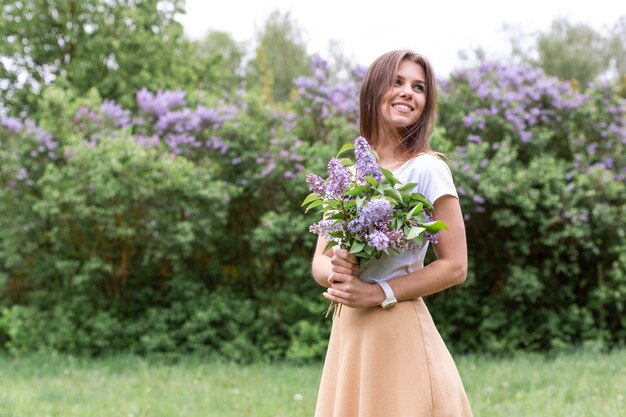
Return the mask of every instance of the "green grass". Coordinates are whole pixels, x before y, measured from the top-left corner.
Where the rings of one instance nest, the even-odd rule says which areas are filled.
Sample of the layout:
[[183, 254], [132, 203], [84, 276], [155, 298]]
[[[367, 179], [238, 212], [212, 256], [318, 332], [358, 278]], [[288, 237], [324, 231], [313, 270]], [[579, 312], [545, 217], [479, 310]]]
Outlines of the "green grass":
[[[109, 416], [132, 417], [146, 416], [259, 417], [312, 417], [321, 369], [321, 364], [299, 367], [285, 364], [240, 366], [190, 358], [174, 364], [128, 356], [103, 359], [84, 359], [48, 354], [39, 354], [21, 358], [0, 357], [0, 417], [86, 416], [91, 417]], [[626, 417], [626, 349], [608, 354], [584, 353], [563, 354], [554, 358], [538, 355], [524, 354], [509, 358], [490, 358], [483, 356], [458, 357], [457, 362], [476, 417]]]

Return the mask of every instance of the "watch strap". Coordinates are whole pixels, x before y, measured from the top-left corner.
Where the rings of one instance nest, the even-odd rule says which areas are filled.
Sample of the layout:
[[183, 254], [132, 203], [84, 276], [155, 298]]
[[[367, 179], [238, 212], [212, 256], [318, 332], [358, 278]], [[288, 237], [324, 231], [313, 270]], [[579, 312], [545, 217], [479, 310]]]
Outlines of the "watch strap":
[[377, 283], [383, 290], [386, 298], [385, 299], [381, 304], [382, 307], [385, 308], [391, 307], [397, 303], [397, 300], [390, 285], [386, 282], [385, 281], [377, 282]]

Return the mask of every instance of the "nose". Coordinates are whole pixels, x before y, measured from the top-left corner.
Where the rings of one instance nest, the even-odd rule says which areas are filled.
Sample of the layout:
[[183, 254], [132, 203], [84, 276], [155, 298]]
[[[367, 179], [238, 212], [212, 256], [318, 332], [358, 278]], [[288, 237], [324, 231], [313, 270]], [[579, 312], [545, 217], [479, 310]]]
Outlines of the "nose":
[[413, 93], [413, 90], [411, 86], [409, 85], [405, 85], [401, 87], [400, 95], [403, 97], [407, 97], [408, 98], [412, 97]]

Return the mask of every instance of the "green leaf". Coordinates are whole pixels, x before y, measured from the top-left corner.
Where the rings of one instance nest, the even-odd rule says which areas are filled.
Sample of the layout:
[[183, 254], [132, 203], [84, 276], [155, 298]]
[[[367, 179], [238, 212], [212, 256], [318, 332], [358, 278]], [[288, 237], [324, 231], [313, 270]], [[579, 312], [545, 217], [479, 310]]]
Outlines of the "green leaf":
[[406, 239], [410, 240], [415, 238], [421, 235], [426, 230], [424, 227], [420, 227], [414, 226], [416, 227], [411, 227], [408, 234], [406, 235]]
[[315, 201], [310, 204], [305, 210], [305, 212], [307, 212], [313, 208], [320, 206], [326, 203], [325, 202], [325, 201], [320, 199], [320, 200]]
[[322, 199], [322, 197], [315, 193], [310, 193], [305, 199], [301, 205], [301, 207], [302, 207], [309, 203], [318, 199]]
[[413, 182], [409, 182], [411, 183], [407, 183], [397, 189], [398, 191], [403, 192], [414, 189], [418, 184]]
[[349, 251], [349, 253], [354, 254], [360, 252], [365, 247], [365, 243], [361, 241], [357, 240], [355, 240], [352, 245]]
[[362, 193], [370, 189], [371, 188], [366, 185], [359, 185], [348, 191], [343, 194], [348, 195], [357, 195]]
[[357, 210], [361, 208], [366, 199], [364, 198], [366, 197], [358, 196], [357, 196], [355, 200]]
[[447, 230], [448, 228], [446, 224], [444, 222], [440, 221], [436, 221], [432, 222], [422, 223], [422, 226], [425, 227], [428, 232], [432, 234], [435, 233], [439, 232], [441, 230]]
[[346, 152], [354, 149], [354, 145], [352, 143], [348, 143], [348, 144], [343, 145], [341, 149], [339, 151], [336, 156], [338, 157], [344, 153]]
[[366, 176], [365, 179], [373, 188], [377, 188], [378, 186], [378, 184], [376, 180], [370, 176]]
[[338, 245], [338, 242], [334, 241], [336, 240], [333, 240], [329, 241], [325, 248], [323, 252], [325, 252], [331, 248]]
[[423, 195], [419, 193], [412, 193], [411, 195], [411, 199], [414, 200], [422, 202], [426, 207], [433, 208], [433, 206], [431, 202]]
[[417, 214], [421, 214], [421, 212], [423, 208], [423, 203], [418, 203], [408, 213], [409, 217], [413, 217]]
[[352, 159], [348, 158], [341, 158], [340, 160], [343, 166], [346, 167], [354, 165], [354, 161]]
[[392, 197], [399, 202], [402, 202], [402, 196], [398, 190], [394, 188], [390, 187], [385, 190], [385, 195], [388, 195]]
[[387, 168], [380, 167], [381, 172], [382, 172], [385, 179], [391, 186], [395, 187], [395, 185], [402, 183], [394, 176], [392, 172], [386, 169]]

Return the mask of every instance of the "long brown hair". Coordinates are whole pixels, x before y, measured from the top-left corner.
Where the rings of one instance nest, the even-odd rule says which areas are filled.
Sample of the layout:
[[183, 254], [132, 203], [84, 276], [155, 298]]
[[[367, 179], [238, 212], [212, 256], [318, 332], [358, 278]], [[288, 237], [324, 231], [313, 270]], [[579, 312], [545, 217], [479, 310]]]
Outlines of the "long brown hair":
[[[386, 136], [397, 142], [393, 153], [404, 159], [411, 157], [428, 150], [430, 137], [434, 128], [437, 110], [436, 99], [436, 84], [434, 72], [426, 57], [408, 50], [395, 50], [378, 57], [367, 70], [362, 82], [360, 90], [360, 127], [361, 135], [367, 139], [374, 149], [383, 141], [382, 136]], [[424, 109], [418, 121], [414, 124], [398, 130], [383, 125], [381, 114], [381, 105], [384, 95], [392, 86], [400, 64], [406, 60], [418, 64], [424, 70], [426, 87], [426, 99]]]

